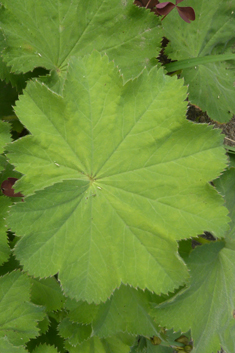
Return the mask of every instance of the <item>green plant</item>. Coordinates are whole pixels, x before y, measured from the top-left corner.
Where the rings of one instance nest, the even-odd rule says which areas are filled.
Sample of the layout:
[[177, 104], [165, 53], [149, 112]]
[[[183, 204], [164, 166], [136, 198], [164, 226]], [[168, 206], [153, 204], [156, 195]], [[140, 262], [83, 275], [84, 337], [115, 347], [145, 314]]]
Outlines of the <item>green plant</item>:
[[[7, 86], [7, 101], [3, 101], [0, 125], [0, 183], [2, 187], [1, 203], [0, 265], [0, 350], [5, 352], [62, 353], [97, 352], [128, 353], [217, 352], [222, 344], [227, 353], [233, 352], [234, 270], [234, 161], [232, 153], [229, 167], [220, 131], [204, 124], [196, 124], [186, 120], [187, 90], [183, 80], [165, 74], [179, 69], [189, 87], [189, 101], [207, 110], [212, 119], [224, 122], [233, 111], [234, 39], [229, 32], [234, 22], [231, 12], [232, 2], [214, 2], [214, 9], [205, 1], [184, 1], [196, 11], [196, 21], [189, 24], [171, 13], [162, 21], [147, 9], [134, 6], [132, 1], [81, 1], [3, 0], [0, 15], [2, 59], [0, 74], [2, 96]], [[215, 105], [213, 94], [217, 94], [209, 72], [205, 86], [214, 88], [210, 101], [202, 101], [202, 88], [194, 87], [193, 69], [185, 67], [185, 59], [188, 65], [196, 65], [201, 76], [207, 70], [215, 72], [222, 99]], [[175, 62], [165, 64], [165, 70], [158, 61], [163, 35], [171, 41], [165, 50]], [[218, 81], [227, 66], [232, 72], [223, 78], [224, 86]], [[214, 241], [205, 240], [201, 235], [205, 231], [212, 233]], [[198, 29], [197, 49], [190, 54]], [[216, 29], [213, 21], [221, 13]], [[208, 34], [214, 32], [213, 40], [208, 41]], [[19, 93], [13, 112], [11, 107]], [[217, 61], [219, 55], [225, 63]], [[207, 49], [201, 52], [200, 45]], [[170, 34], [174, 26], [174, 37]]]

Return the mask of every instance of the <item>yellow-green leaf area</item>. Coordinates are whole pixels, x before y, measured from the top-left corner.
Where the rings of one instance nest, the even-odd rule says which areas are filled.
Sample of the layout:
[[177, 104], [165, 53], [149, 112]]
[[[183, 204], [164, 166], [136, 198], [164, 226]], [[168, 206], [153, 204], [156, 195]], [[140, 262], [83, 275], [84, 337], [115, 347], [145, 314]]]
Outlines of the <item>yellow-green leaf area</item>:
[[8, 146], [8, 158], [24, 176], [16, 185], [16, 189], [29, 196], [24, 201], [13, 207], [8, 220], [9, 227], [21, 238], [15, 247], [16, 256], [27, 271], [34, 276], [45, 277], [58, 273], [65, 294], [89, 302], [105, 301], [121, 283], [153, 291], [158, 294], [172, 291], [184, 283], [188, 276], [187, 268], [178, 254], [177, 240], [197, 235], [206, 230], [213, 232], [216, 236], [221, 236], [227, 228], [228, 216], [221, 197], [208, 182], [217, 177], [227, 164], [222, 144], [223, 138], [218, 131], [204, 125], [197, 125], [185, 120], [186, 104], [186, 90], [182, 81], [164, 75], [163, 70], [155, 68], [149, 72], [145, 71], [135, 81], [128, 81], [124, 86], [113, 63], [108, 61], [108, 57], [95, 52], [84, 59], [73, 58], [70, 62], [63, 97], [56, 94], [39, 82], [30, 82], [17, 104], [16, 113], [31, 134]]

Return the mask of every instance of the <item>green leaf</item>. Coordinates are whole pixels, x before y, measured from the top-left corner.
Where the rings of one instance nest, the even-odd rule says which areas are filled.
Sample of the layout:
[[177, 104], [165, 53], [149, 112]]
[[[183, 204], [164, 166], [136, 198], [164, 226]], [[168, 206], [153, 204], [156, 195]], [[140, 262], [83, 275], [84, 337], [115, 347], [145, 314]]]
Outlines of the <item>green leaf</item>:
[[[58, 322], [52, 318], [50, 317], [50, 324], [49, 328], [45, 334], [44, 332], [44, 334], [40, 332], [40, 336], [39, 336], [35, 339], [31, 339], [27, 344], [27, 348], [29, 352], [32, 352], [37, 346], [46, 344], [53, 346], [55, 346], [60, 353], [64, 353], [68, 352], [64, 349], [64, 340], [58, 333]], [[51, 312], [56, 314], [59, 312]]]
[[[10, 69], [4, 61], [3, 60], [1, 55], [0, 60], [0, 79], [3, 80], [8, 83], [11, 83], [12, 87], [17, 87], [18, 89], [19, 90], [25, 87], [25, 78], [23, 74], [17, 75], [13, 74]], [[0, 32], [0, 49], [1, 53], [5, 48], [5, 44], [6, 45], [4, 36], [2, 32]], [[15, 90], [12, 90], [12, 94], [14, 91]], [[2, 101], [1, 104], [3, 103]]]
[[74, 347], [67, 343], [66, 347], [69, 351], [69, 353], [121, 353], [119, 352], [125, 353], [129, 353], [130, 351], [130, 347], [135, 339], [130, 336], [129, 336], [122, 334], [120, 334], [106, 339], [99, 339], [99, 338], [95, 336], [84, 342], [80, 345]]
[[[212, 61], [215, 54], [215, 59], [218, 54], [230, 54], [234, 53], [234, 32], [235, 20], [234, 7], [231, 1], [225, 1], [217, 0], [211, 1], [203, 0], [199, 1], [189, 0], [185, 2], [185, 6], [192, 6], [196, 14], [196, 20], [189, 24], [185, 22], [173, 11], [164, 19], [164, 34], [170, 41], [170, 45], [167, 51], [172, 60], [194, 60], [203, 58]], [[234, 67], [235, 61], [230, 62], [224, 61], [222, 57], [220, 62], [215, 62], [200, 64], [195, 64], [190, 68], [183, 69], [181, 76], [185, 78], [185, 83], [189, 85], [189, 99], [191, 103], [195, 104], [207, 112], [212, 119], [221, 122], [228, 122], [232, 117], [232, 113], [235, 113], [235, 99], [234, 101], [235, 89], [234, 84], [235, 78]]]
[[58, 350], [53, 346], [45, 344], [43, 344], [41, 345], [36, 347], [33, 351], [33, 353], [58, 353]]
[[191, 284], [187, 290], [170, 301], [162, 304], [153, 309], [152, 312], [157, 322], [164, 326], [185, 332], [189, 329], [191, 329], [195, 349], [195, 353], [204, 352], [217, 352], [221, 347], [220, 333], [230, 324], [234, 321], [233, 314], [235, 294], [235, 282], [234, 278], [235, 264], [234, 260], [235, 256], [234, 249], [230, 249], [224, 246], [224, 242], [217, 242], [197, 247], [191, 254], [186, 262], [189, 268], [192, 277]]
[[230, 153], [228, 154], [229, 156], [230, 166], [235, 168], [235, 154], [234, 153]]
[[6, 262], [10, 254], [10, 249], [8, 243], [7, 235], [6, 232], [7, 230], [5, 222], [9, 208], [9, 207], [12, 203], [11, 200], [4, 196], [0, 196], [0, 207], [1, 211], [0, 226], [0, 265], [1, 265], [5, 262]]
[[233, 168], [230, 168], [226, 171], [219, 178], [214, 181], [214, 184], [219, 192], [222, 194], [225, 199], [226, 207], [227, 207], [229, 211], [229, 215], [231, 219], [230, 228], [229, 232], [226, 235], [226, 241], [235, 239], [235, 168], [231, 167]]
[[[0, 265], [1, 265], [8, 260], [10, 253], [10, 249], [8, 244], [7, 231], [6, 219], [9, 211], [9, 208], [12, 204], [12, 199], [0, 194], [0, 207], [1, 211], [0, 226]], [[0, 184], [9, 177], [20, 177], [19, 173], [12, 170], [13, 166], [8, 163], [6, 159], [5, 155], [0, 155]], [[7, 143], [11, 140], [9, 132], [9, 124], [4, 122], [0, 121], [0, 149]], [[0, 274], [6, 273], [12, 268], [11, 264], [6, 263], [0, 270]], [[3, 147], [2, 149], [1, 153], [3, 151]]]
[[126, 332], [133, 334], [147, 336], [159, 336], [159, 331], [158, 327], [148, 313], [149, 310], [148, 303], [151, 298], [151, 294], [147, 291], [143, 292], [139, 290], [122, 285], [119, 289], [115, 291], [111, 298], [105, 303], [100, 304], [96, 317], [93, 321], [93, 329], [95, 334], [100, 337], [107, 337], [119, 332]]
[[45, 306], [47, 311], [58, 310], [59, 310], [63, 307], [63, 303], [65, 300], [65, 298], [62, 292], [59, 284], [53, 276], [52, 278], [40, 279], [31, 279], [32, 284], [31, 295], [31, 300], [34, 304], [41, 305]]
[[48, 316], [44, 316], [46, 317], [41, 321], [38, 324], [38, 326], [40, 330], [40, 334], [46, 334], [48, 331], [50, 323], [49, 317]]
[[149, 308], [148, 304], [152, 299], [152, 295], [150, 292], [146, 291], [137, 290], [128, 286], [121, 285], [106, 302], [95, 306], [93, 303], [89, 305], [85, 302], [75, 302], [75, 300], [68, 300], [65, 307], [70, 310], [68, 316], [71, 321], [88, 324], [88, 323], [92, 323], [93, 332], [96, 336], [103, 337], [108, 337], [120, 332], [126, 332], [131, 334], [148, 336], [159, 335], [159, 330], [158, 325], [155, 324], [153, 319], [148, 315]]
[[141, 336], [137, 336], [133, 345], [131, 348], [131, 349], [130, 353], [146, 353], [147, 340], [146, 338]]
[[8, 65], [12, 66], [12, 70], [16, 72], [24, 72], [31, 71], [36, 67], [44, 67], [55, 72], [59, 80], [66, 75], [66, 67], [70, 57], [76, 55], [83, 56], [91, 52], [95, 49], [110, 56], [119, 67], [124, 75], [125, 80], [135, 77], [142, 71], [145, 66], [150, 67], [157, 64], [156, 58], [160, 51], [161, 32], [157, 16], [133, 5], [133, 0], [122, 1], [118, 0], [111, 1], [105, 0], [98, 2], [91, 0], [85, 2], [81, 0], [72, 1], [68, 0], [53, 0], [49, 2], [29, 0], [17, 3], [13, 0], [5, 0], [1, 2], [5, 8], [0, 9], [0, 25], [4, 32], [6, 39], [3, 56]]
[[227, 353], [233, 353], [235, 350], [235, 324], [232, 322], [230, 322], [229, 325], [226, 326], [222, 328], [221, 326], [221, 329], [220, 334], [221, 344], [223, 348], [223, 350]]
[[67, 298], [65, 305], [65, 307], [69, 312], [68, 316], [71, 321], [74, 322], [86, 324], [90, 324], [94, 319], [97, 315], [97, 313], [99, 309], [99, 305], [93, 304], [95, 303], [88, 304], [87, 302], [83, 301], [77, 301], [73, 299], [69, 298]]
[[[6, 164], [6, 160], [4, 155], [0, 155], [0, 171], [1, 173], [2, 171], [2, 169], [3, 171]], [[2, 174], [0, 173], [0, 175]]]
[[1, 352], [8, 353], [28, 353], [23, 346], [19, 346], [17, 347], [11, 344], [8, 339], [7, 336], [0, 338], [0, 346]]
[[77, 323], [72, 322], [67, 318], [66, 318], [60, 323], [59, 328], [59, 333], [62, 337], [67, 339], [69, 343], [73, 346], [75, 346], [90, 338], [90, 337], [92, 333], [92, 329], [91, 325], [85, 325]]
[[0, 278], [0, 286], [1, 290], [0, 297], [0, 323], [1, 327], [0, 334], [1, 337], [7, 336], [10, 343], [17, 346], [21, 345], [28, 341], [31, 338], [35, 337], [38, 333], [37, 322], [43, 319], [44, 313], [44, 309], [40, 307], [36, 306], [29, 302], [30, 282], [27, 276], [19, 271], [15, 271]]
[[168, 347], [166, 347], [159, 345], [158, 346], [154, 345], [149, 341], [147, 341], [147, 348], [146, 352], [149, 353], [174, 353], [174, 350], [172, 348]]
[[7, 262], [0, 266], [0, 275], [2, 276], [8, 273], [14, 271], [12, 270], [18, 269], [20, 268], [19, 263], [15, 258], [15, 257], [12, 252], [9, 257], [7, 261]]
[[183, 259], [187, 258], [193, 249], [192, 246], [192, 239], [184, 239], [179, 242], [179, 250], [178, 250], [180, 255], [182, 258]]
[[6, 83], [5, 81], [0, 81], [0, 117], [4, 117], [6, 116], [13, 115], [13, 109], [12, 107], [16, 100], [18, 96], [18, 95], [15, 89], [11, 87], [11, 85]]
[[197, 65], [212, 63], [230, 60], [234, 60], [235, 58], [235, 54], [220, 54], [218, 55], [208, 55], [200, 57], [193, 58], [189, 58], [184, 60], [177, 61], [173, 61], [164, 65], [168, 72], [175, 71], [183, 69], [190, 68]]
[[2, 154], [4, 150], [5, 145], [11, 141], [10, 130], [10, 125], [7, 123], [0, 120], [0, 154]]
[[[225, 197], [225, 201], [226, 205], [229, 210], [229, 215], [231, 219], [230, 230], [226, 233], [225, 238], [226, 242], [226, 246], [232, 250], [235, 250], [235, 201], [234, 203], [235, 197], [235, 168], [232, 167], [227, 170], [223, 174], [220, 178], [215, 180], [214, 183], [218, 191]], [[235, 345], [235, 341], [234, 337], [235, 329], [234, 319], [232, 320], [228, 320], [227, 324], [221, 327], [220, 334], [221, 345], [225, 351], [229, 353], [234, 351]], [[231, 276], [227, 276], [232, 280], [233, 275]], [[235, 306], [233, 304], [233, 309]], [[234, 309], [233, 314], [234, 316]]]
[[90, 302], [105, 301], [122, 282], [142, 289], [146, 288], [158, 294], [171, 291], [183, 284], [188, 276], [187, 269], [177, 253], [177, 244], [174, 240], [198, 235], [206, 229], [218, 236], [223, 235], [229, 221], [222, 199], [208, 182], [216, 177], [227, 164], [221, 133], [204, 125], [197, 125], [185, 119], [186, 101], [186, 88], [182, 86], [182, 81], [164, 75], [162, 69], [152, 69], [149, 74], [145, 71], [141, 76], [123, 86], [122, 81], [107, 58], [95, 52], [84, 59], [75, 58], [71, 61], [63, 98], [55, 94], [42, 84], [35, 82], [30, 82], [16, 107], [17, 115], [32, 134], [7, 146], [10, 160], [24, 176], [16, 185], [15, 189], [22, 191], [24, 195], [31, 194], [38, 189], [49, 187], [34, 194], [12, 208], [8, 224], [22, 239], [17, 243], [15, 251], [25, 269], [37, 277], [46, 277], [58, 273], [65, 294]]
[[2, 170], [0, 174], [0, 183], [3, 184], [1, 183], [9, 177], [18, 178], [22, 177], [20, 176], [22, 175], [18, 172], [14, 170], [14, 166], [9, 163], [8, 162], [5, 155], [0, 155], [0, 167]]

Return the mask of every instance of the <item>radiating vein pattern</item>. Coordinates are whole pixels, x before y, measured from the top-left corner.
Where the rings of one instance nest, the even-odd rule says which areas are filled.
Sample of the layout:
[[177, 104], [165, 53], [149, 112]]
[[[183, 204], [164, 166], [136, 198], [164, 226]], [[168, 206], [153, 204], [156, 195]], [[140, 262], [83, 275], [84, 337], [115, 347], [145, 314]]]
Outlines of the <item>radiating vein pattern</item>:
[[208, 182], [217, 177], [226, 164], [222, 137], [218, 131], [204, 125], [197, 125], [185, 120], [186, 104], [186, 90], [181, 80], [164, 75], [162, 69], [154, 68], [148, 73], [146, 69], [137, 79], [129, 81], [124, 85], [118, 71], [106, 55], [102, 56], [96, 52], [86, 58], [71, 58], [62, 98], [37, 81], [30, 83], [17, 104], [16, 111], [19, 118], [32, 134], [15, 142], [7, 148], [10, 161], [25, 176], [16, 184], [26, 197], [25, 202], [14, 206], [8, 220], [10, 228], [21, 237], [15, 248], [16, 255], [25, 269], [34, 276], [43, 277], [58, 273], [65, 293], [72, 297], [97, 303], [106, 300], [121, 283], [153, 291], [159, 294], [172, 291], [184, 283], [188, 276], [188, 270], [177, 252], [178, 246], [176, 240], [194, 236], [208, 230], [220, 237], [227, 228], [227, 213], [221, 197]]

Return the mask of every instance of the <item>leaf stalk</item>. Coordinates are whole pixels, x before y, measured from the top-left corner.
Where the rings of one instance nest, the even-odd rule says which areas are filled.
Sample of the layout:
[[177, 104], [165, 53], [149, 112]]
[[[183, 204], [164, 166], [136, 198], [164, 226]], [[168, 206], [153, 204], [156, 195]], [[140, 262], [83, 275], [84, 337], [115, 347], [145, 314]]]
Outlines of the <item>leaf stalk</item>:
[[235, 60], [235, 54], [230, 53], [228, 54], [212, 55], [208, 55], [203, 57], [191, 58], [186, 59], [168, 63], [164, 65], [166, 70], [170, 72], [176, 71], [188, 68], [197, 66], [198, 65], [202, 65], [215, 62], [231, 60]]

